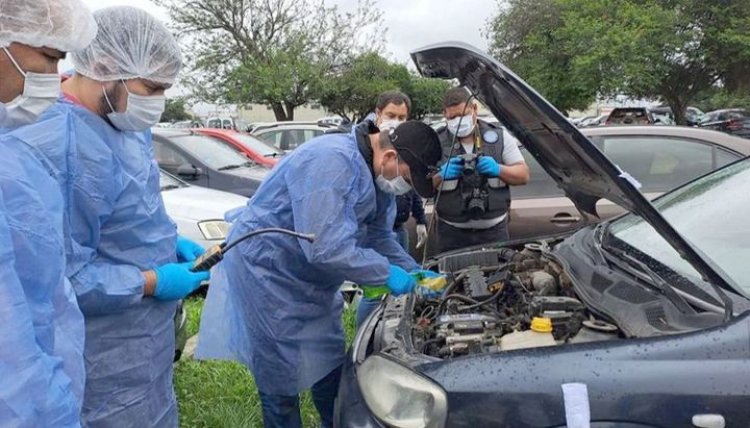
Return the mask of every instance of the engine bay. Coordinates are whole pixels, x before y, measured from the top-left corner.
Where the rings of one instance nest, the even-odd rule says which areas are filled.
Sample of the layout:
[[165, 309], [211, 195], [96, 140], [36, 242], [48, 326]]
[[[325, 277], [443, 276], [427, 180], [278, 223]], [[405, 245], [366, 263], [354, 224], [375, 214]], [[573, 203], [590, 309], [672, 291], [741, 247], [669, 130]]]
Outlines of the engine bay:
[[617, 326], [595, 317], [577, 297], [569, 278], [560, 265], [547, 254], [546, 243], [530, 243], [519, 249], [507, 248], [458, 254], [441, 258], [435, 267], [448, 276], [447, 286], [439, 293], [420, 295], [414, 302], [412, 329], [412, 342], [417, 351], [432, 357], [449, 358], [477, 354], [554, 345], [619, 339], [622, 335]]

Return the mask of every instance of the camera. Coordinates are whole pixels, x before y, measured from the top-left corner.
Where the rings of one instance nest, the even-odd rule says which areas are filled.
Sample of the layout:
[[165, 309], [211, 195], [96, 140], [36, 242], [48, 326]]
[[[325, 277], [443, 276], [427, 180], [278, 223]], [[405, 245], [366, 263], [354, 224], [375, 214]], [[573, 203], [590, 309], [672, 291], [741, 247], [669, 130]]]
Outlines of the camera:
[[476, 153], [471, 153], [469, 154], [464, 154], [459, 156], [463, 161], [464, 167], [463, 172], [464, 176], [470, 176], [476, 173], [476, 167], [477, 161], [481, 155]]
[[482, 153], [472, 153], [470, 154], [464, 154], [460, 156], [464, 163], [463, 176], [461, 183], [461, 192], [464, 209], [472, 219], [481, 219], [489, 208], [489, 193], [488, 189], [487, 178], [478, 173], [476, 169], [478, 159], [482, 157]]

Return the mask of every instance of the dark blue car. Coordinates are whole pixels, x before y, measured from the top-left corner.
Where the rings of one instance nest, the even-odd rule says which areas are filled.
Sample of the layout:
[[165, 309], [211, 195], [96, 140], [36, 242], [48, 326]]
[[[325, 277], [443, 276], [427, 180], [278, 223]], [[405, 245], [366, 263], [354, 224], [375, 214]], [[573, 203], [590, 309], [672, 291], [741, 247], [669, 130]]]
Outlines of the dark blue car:
[[465, 44], [434, 45], [411, 54], [419, 70], [424, 76], [458, 79], [508, 127], [585, 215], [596, 215], [596, 201], [607, 198], [628, 210], [630, 214], [562, 236], [464, 249], [432, 258], [427, 267], [448, 275], [448, 287], [438, 296], [390, 297], [361, 327], [346, 362], [337, 405], [338, 427], [705, 427], [747, 427], [750, 423], [750, 267], [747, 261], [750, 235], [745, 213], [750, 212], [750, 160], [742, 160], [685, 185], [650, 203], [639, 191], [637, 182], [615, 165], [537, 93], [505, 67]]

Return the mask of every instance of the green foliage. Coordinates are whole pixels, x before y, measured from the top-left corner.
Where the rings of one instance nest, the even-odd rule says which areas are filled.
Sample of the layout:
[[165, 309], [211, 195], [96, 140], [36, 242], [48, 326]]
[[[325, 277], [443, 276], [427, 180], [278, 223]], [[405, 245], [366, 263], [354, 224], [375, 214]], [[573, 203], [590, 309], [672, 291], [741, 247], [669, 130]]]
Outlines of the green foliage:
[[731, 92], [750, 87], [750, 77], [746, 71], [750, 65], [750, 2], [746, 0], [724, 0], [717, 2], [697, 0], [511, 0], [489, 24], [488, 31], [493, 53], [527, 80], [560, 109], [579, 108], [599, 95], [625, 94], [638, 97], [661, 98], [671, 106], [679, 123], [684, 123], [685, 107], [701, 93], [720, 83]]
[[423, 78], [418, 76], [412, 78], [408, 93], [412, 101], [411, 119], [422, 120], [427, 114], [434, 114], [442, 112], [442, 104], [445, 93], [450, 87], [450, 83], [444, 80]]
[[261, 103], [269, 105], [274, 111], [278, 120], [292, 120], [295, 108], [317, 98], [317, 91], [332, 72], [364, 49], [379, 49], [371, 40], [383, 38], [382, 13], [368, 0], [360, 0], [355, 12], [342, 12], [335, 6], [329, 6], [325, 0], [152, 0], [157, 4], [166, 8], [183, 42], [188, 74], [184, 81], [200, 99], [244, 104]]
[[330, 111], [343, 117], [353, 121], [361, 119], [373, 110], [379, 93], [389, 90], [399, 90], [406, 92], [410, 84], [411, 76], [407, 68], [402, 65], [392, 63], [375, 52], [368, 52], [354, 58], [349, 64], [344, 65], [336, 76], [328, 80], [321, 86], [320, 103]]
[[578, 64], [574, 62], [577, 46], [566, 46], [558, 33], [564, 26], [561, 17], [562, 7], [552, 0], [511, 0], [503, 3], [498, 14], [488, 22], [487, 35], [490, 40], [490, 52], [522, 77], [560, 110], [564, 112], [574, 109], [584, 109], [596, 99], [598, 82], [588, 73], [578, 73], [575, 68], [585, 68], [586, 64]]
[[750, 110], [750, 94], [744, 94], [736, 92], [729, 92], [725, 90], [715, 90], [701, 95], [694, 104], [697, 107], [706, 112], [720, 109], [733, 108], [744, 108]]
[[390, 90], [400, 90], [412, 98], [412, 107], [411, 118], [420, 119], [429, 113], [439, 113], [442, 109], [442, 98], [449, 86], [448, 82], [437, 79], [427, 79], [411, 74], [404, 65], [391, 62], [376, 52], [367, 52], [354, 58], [350, 63], [343, 66], [334, 77], [330, 78], [322, 85], [320, 93], [320, 103], [332, 112], [353, 121], [357, 121], [363, 118], [374, 109], [377, 98], [381, 93]]
[[188, 120], [192, 119], [192, 115], [187, 112], [186, 107], [185, 100], [178, 98], [173, 99], [167, 99], [164, 113], [162, 114], [161, 121], [175, 123], [173, 122]]

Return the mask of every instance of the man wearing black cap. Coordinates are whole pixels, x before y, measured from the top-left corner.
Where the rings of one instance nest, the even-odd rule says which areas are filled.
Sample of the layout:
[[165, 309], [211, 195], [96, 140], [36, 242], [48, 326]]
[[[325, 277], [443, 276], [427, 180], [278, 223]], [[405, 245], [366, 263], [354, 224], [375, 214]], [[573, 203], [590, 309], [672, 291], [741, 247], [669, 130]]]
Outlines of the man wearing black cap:
[[413, 121], [404, 123], [395, 129], [381, 132], [374, 127], [359, 129], [354, 134], [326, 134], [303, 145], [276, 165], [246, 207], [227, 214], [227, 220], [234, 224], [228, 242], [260, 228], [279, 227], [316, 235], [312, 243], [281, 235], [262, 235], [242, 242], [230, 251], [214, 273], [202, 320], [198, 358], [232, 358], [246, 365], [253, 373], [260, 395], [266, 427], [301, 427], [298, 393], [310, 388], [324, 428], [332, 426], [333, 408], [345, 351], [341, 319], [342, 301], [339, 287], [346, 280], [394, 295], [410, 293], [416, 285], [412, 274], [419, 272], [419, 266], [394, 239], [395, 195], [414, 189], [422, 196], [429, 197], [434, 193], [432, 179], [442, 154], [438, 136], [428, 125]]

